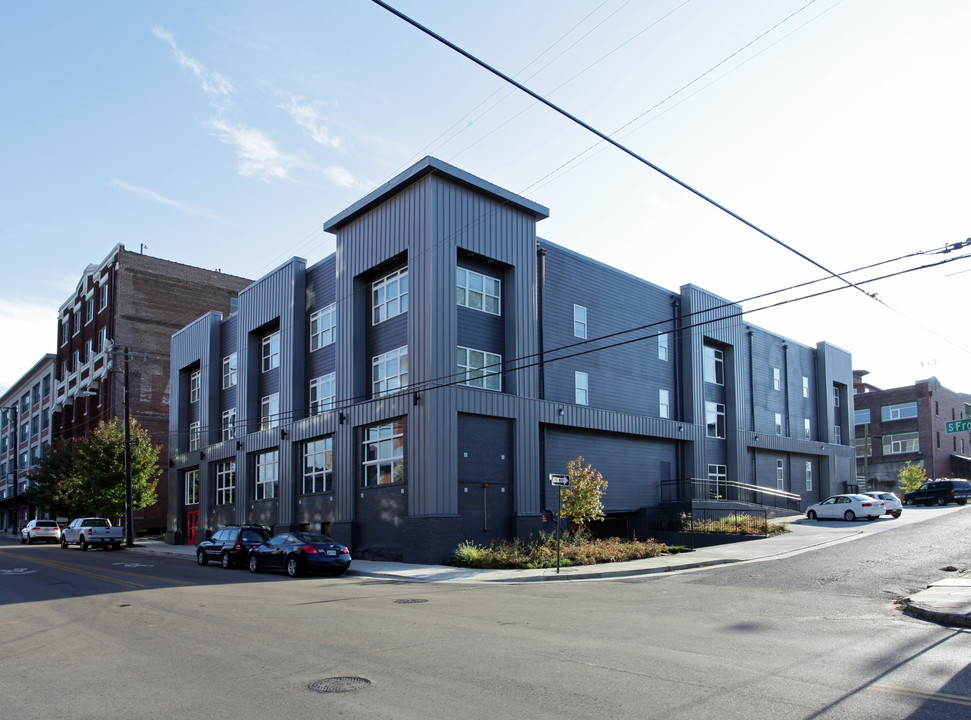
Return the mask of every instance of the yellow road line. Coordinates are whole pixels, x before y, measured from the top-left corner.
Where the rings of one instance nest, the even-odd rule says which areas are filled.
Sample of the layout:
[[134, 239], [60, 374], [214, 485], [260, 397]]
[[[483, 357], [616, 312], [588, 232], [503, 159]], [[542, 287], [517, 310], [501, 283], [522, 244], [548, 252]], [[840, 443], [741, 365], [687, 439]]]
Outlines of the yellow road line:
[[932, 700], [966, 706], [971, 706], [971, 697], [943, 693], [927, 692], [914, 689], [878, 684], [870, 685], [868, 689], [880, 692], [917, 698], [927, 700]]
[[[87, 570], [76, 565], [70, 564], [63, 561], [40, 559], [33, 556], [27, 556], [12, 553], [8, 555], [27, 562], [35, 562], [55, 569], [59, 569], [96, 579], [102, 579], [135, 588], [147, 587], [142, 584], [134, 583], [121, 579], [116, 579], [95, 573], [102, 572], [131, 577], [145, 580], [145, 575], [121, 570], [107, 569], [102, 569], [98, 571]], [[194, 582], [150, 576], [153, 580], [183, 585], [194, 585]]]

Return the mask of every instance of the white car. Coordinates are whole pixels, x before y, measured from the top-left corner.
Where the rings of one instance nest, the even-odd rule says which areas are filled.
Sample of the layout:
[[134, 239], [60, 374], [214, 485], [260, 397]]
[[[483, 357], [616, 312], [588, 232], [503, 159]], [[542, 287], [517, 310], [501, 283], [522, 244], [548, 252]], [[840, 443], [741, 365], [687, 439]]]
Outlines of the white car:
[[49, 543], [57, 543], [60, 538], [60, 529], [57, 523], [53, 520], [31, 520], [27, 524], [21, 531], [21, 544], [31, 544], [35, 541], [43, 540]]
[[823, 501], [808, 507], [806, 515], [810, 520], [831, 519], [844, 519], [852, 522], [858, 518], [865, 518], [870, 521], [877, 519], [885, 513], [885, 502], [865, 495], [857, 494], [842, 494], [830, 497]]
[[885, 504], [885, 513], [895, 518], [899, 518], [902, 513], [903, 507], [900, 499], [895, 494], [881, 491], [868, 491], [861, 494], [880, 500], [883, 500]]

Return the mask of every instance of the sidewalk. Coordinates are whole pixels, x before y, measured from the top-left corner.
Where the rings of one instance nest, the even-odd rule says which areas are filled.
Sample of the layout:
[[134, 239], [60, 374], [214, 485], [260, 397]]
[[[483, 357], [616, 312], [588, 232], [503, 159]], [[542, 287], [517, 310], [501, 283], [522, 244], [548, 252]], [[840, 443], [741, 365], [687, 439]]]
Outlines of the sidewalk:
[[[789, 524], [790, 532], [777, 536], [703, 548], [680, 554], [626, 562], [561, 568], [528, 570], [483, 570], [434, 565], [419, 565], [402, 563], [354, 560], [346, 575], [388, 578], [414, 582], [473, 583], [501, 582], [579, 581], [627, 577], [691, 570], [742, 562], [756, 562], [793, 556], [800, 553], [857, 539], [865, 533], [856, 525], [836, 523], [813, 523], [800, 516], [778, 519]], [[957, 575], [931, 584], [925, 589], [905, 599], [905, 611], [914, 616], [950, 625], [971, 627], [971, 575]], [[195, 547], [170, 545], [161, 542], [141, 541], [128, 551], [179, 556], [194, 558]]]

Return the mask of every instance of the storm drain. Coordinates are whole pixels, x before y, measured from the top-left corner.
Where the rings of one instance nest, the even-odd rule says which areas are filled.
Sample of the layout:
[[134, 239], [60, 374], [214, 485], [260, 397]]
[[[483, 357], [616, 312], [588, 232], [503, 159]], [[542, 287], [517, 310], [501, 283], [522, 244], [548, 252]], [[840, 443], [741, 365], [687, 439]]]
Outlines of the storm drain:
[[365, 688], [371, 684], [370, 680], [360, 677], [334, 677], [322, 679], [309, 684], [308, 688], [314, 692], [323, 693], [333, 693], [348, 692]]
[[404, 599], [397, 599], [392, 602], [399, 604], [409, 604], [424, 603], [428, 601], [427, 599], [415, 598], [408, 598]]

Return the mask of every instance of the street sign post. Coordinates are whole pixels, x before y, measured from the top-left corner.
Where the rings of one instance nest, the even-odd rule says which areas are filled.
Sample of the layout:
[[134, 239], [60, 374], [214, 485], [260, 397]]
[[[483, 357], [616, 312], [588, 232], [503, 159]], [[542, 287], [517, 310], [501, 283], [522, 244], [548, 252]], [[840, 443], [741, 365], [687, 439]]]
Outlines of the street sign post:
[[557, 561], [556, 572], [558, 575], [560, 571], [561, 549], [561, 498], [562, 488], [569, 485], [569, 477], [565, 475], [550, 473], [549, 479], [552, 485], [557, 487], [558, 502], [557, 505]]
[[949, 434], [953, 434], [967, 431], [971, 431], [971, 418], [966, 418], [961, 420], [947, 421], [946, 424], [946, 432]]

